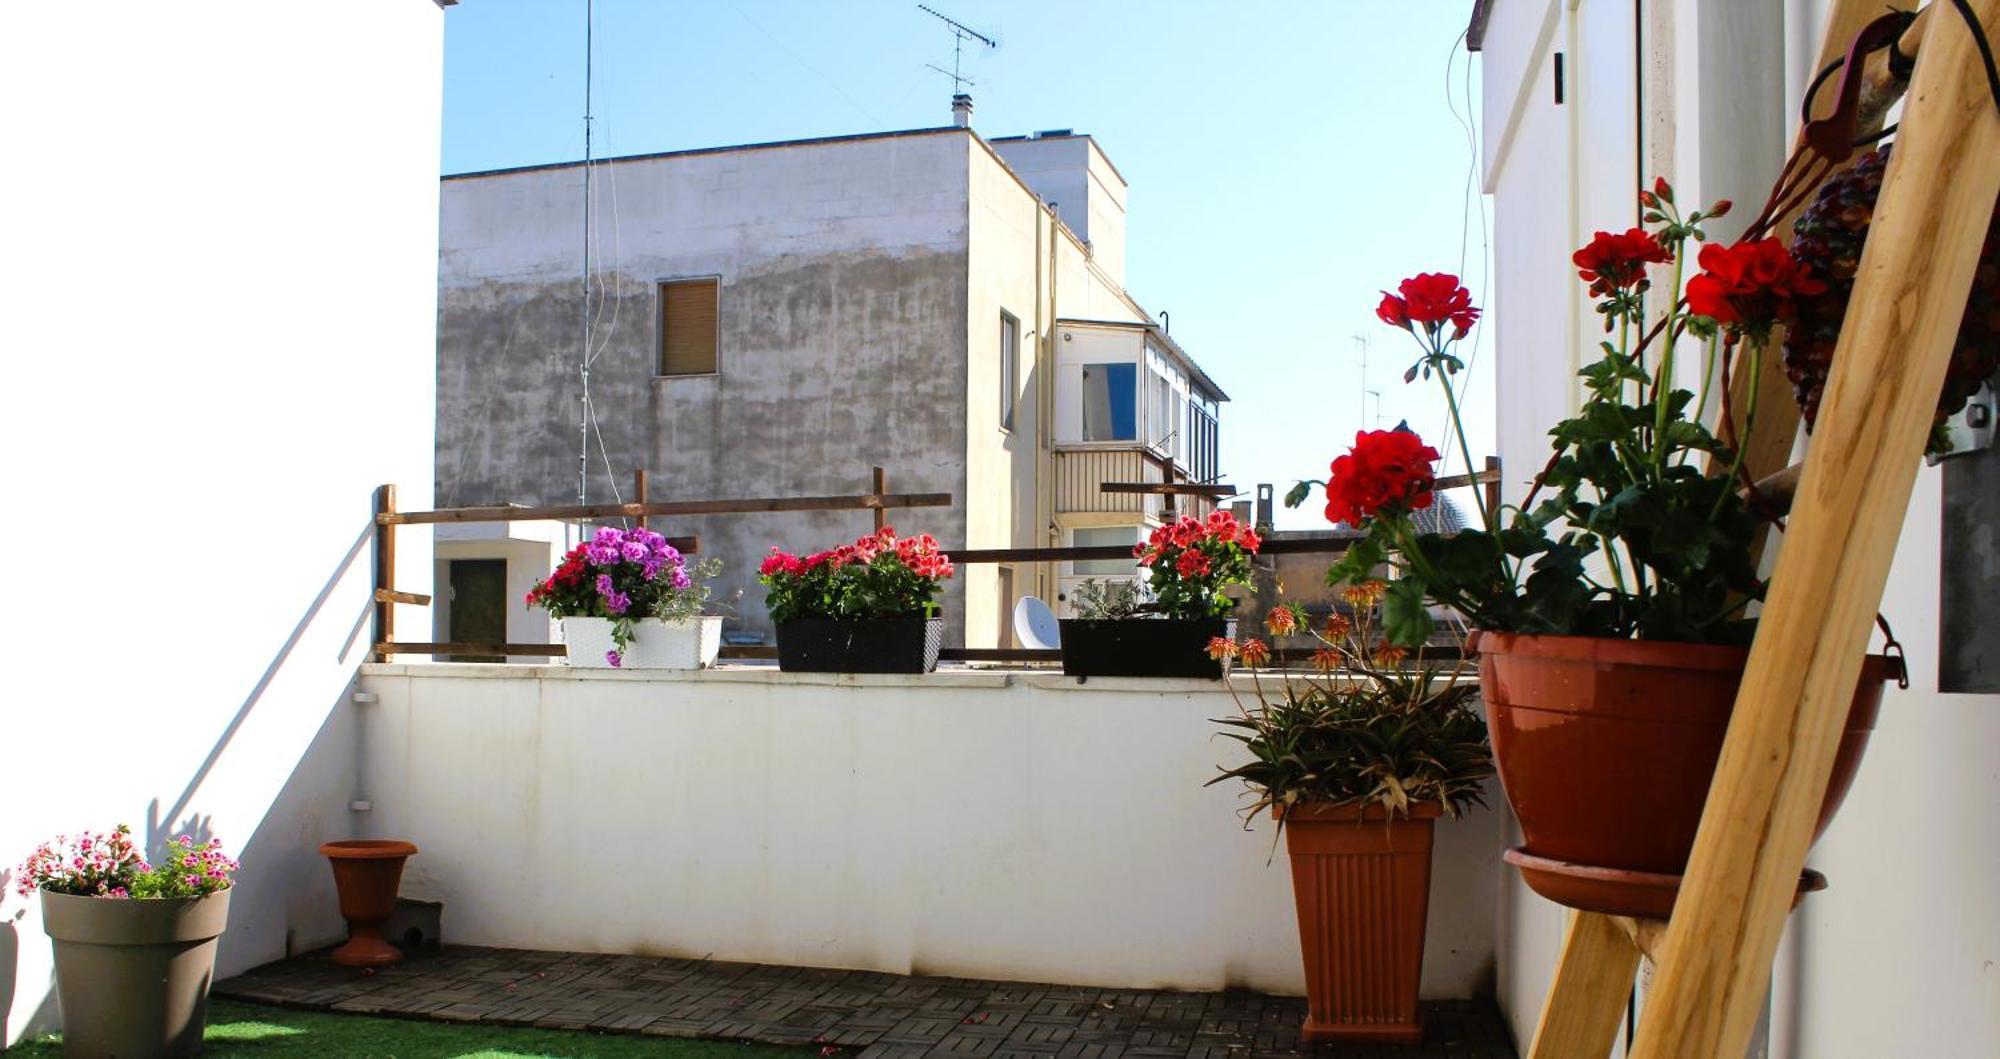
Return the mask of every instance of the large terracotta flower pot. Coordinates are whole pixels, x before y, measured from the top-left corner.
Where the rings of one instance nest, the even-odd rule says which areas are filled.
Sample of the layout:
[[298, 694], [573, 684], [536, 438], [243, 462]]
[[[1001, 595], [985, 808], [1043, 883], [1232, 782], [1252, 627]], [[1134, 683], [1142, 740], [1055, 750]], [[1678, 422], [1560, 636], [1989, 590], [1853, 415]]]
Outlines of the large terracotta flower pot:
[[1307, 988], [1308, 1014], [1301, 1034], [1307, 1043], [1330, 1041], [1416, 1043], [1422, 1040], [1418, 1001], [1426, 932], [1434, 821], [1442, 812], [1436, 804], [1413, 806], [1410, 817], [1390, 820], [1380, 805], [1336, 807], [1306, 804], [1283, 810]]
[[382, 937], [382, 925], [394, 913], [400, 878], [406, 859], [419, 851], [410, 842], [391, 840], [348, 840], [323, 843], [319, 851], [330, 859], [335, 879], [341, 915], [349, 922], [349, 940], [330, 954], [334, 963], [356, 967], [376, 967], [400, 962], [405, 955]]
[[[1524, 835], [1525, 847], [1509, 856], [1537, 892], [1572, 907], [1613, 914], [1666, 918], [1687, 862], [1748, 657], [1748, 649], [1727, 646], [1482, 632], [1475, 635], [1485, 709], [1497, 772]], [[1815, 839], [1830, 821], [1853, 780], [1880, 705], [1883, 682], [1899, 675], [1897, 660], [1871, 655], [1864, 663], [1814, 833]]]
[[125, 899], [74, 896], [42, 891], [44, 930], [52, 939], [66, 1056], [127, 1058], [195, 1055], [201, 1049], [209, 987], [212, 980], [217, 940], [226, 927], [230, 893], [226, 890], [197, 898]]

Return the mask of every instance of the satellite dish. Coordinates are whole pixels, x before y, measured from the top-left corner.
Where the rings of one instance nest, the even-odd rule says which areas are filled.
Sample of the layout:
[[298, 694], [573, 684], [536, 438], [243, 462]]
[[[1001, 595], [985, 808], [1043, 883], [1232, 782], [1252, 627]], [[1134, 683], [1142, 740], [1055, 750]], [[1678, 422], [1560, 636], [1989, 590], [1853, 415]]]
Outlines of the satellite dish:
[[1013, 611], [1013, 620], [1016, 637], [1027, 649], [1042, 650], [1059, 649], [1061, 641], [1060, 625], [1054, 613], [1046, 603], [1034, 596], [1023, 596], [1017, 602]]

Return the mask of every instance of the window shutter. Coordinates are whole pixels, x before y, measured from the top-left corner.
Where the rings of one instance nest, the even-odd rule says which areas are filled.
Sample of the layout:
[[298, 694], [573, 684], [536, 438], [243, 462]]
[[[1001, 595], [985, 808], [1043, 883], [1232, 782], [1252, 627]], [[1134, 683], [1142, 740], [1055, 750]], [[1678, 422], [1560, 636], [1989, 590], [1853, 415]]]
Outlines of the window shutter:
[[714, 280], [695, 280], [660, 284], [660, 374], [667, 376], [709, 374], [718, 371], [718, 283]]

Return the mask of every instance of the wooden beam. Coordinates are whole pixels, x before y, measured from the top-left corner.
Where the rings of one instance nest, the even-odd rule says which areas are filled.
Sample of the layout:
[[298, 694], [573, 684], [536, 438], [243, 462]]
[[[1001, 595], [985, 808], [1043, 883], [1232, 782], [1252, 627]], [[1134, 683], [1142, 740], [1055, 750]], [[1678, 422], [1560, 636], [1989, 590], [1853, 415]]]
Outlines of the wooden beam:
[[376, 520], [382, 524], [412, 524], [549, 520], [573, 520], [651, 516], [687, 516], [740, 513], [930, 507], [947, 507], [953, 502], [950, 493], [915, 493], [905, 494], [771, 498], [530, 507], [508, 506], [470, 507], [380, 514]]
[[[992, 549], [948, 549], [947, 554], [957, 564], [1046, 562], [1112, 559], [1132, 559], [1131, 546], [1106, 545], [1095, 546]], [[1344, 553], [1359, 536], [1340, 536], [1288, 539], [1264, 540], [1260, 548], [1259, 555], [1292, 554], [1323, 554], [1334, 555]]]
[[[642, 507], [649, 502], [649, 487], [647, 471], [641, 467], [634, 470], [634, 501]], [[637, 515], [637, 526], [642, 529], [649, 529], [649, 515]]]
[[[871, 469], [871, 494], [878, 497], [887, 495], [886, 473], [884, 468], [877, 466]], [[879, 534], [887, 525], [887, 508], [876, 506], [873, 513], [873, 523], [875, 531]]]
[[432, 601], [432, 597], [428, 595], [378, 588], [373, 596], [377, 603], [398, 603], [421, 606], [428, 606]]
[[[1987, 226], [2000, 190], [2000, 127], [1972, 35], [1961, 18], [1934, 18], [1927, 29], [1843, 330], [1790, 523], [1638, 1034], [1634, 1059], [1685, 1059], [1743, 1054], [1763, 1001], [1775, 950], [1796, 887], [1901, 528]], [[1970, 0], [1989, 37], [2000, 37], [2000, 0]]]
[[[396, 531], [394, 523], [385, 521], [396, 514], [396, 487], [392, 484], [382, 484], [375, 491], [373, 504], [376, 522], [373, 555], [374, 603], [373, 640], [378, 643], [394, 640], [394, 602], [382, 598], [381, 593], [391, 591], [394, 579]], [[376, 661], [386, 661], [387, 655], [378, 650], [374, 653]]]
[[1642, 953], [1624, 927], [1612, 917], [1592, 912], [1572, 912], [1559, 962], [1527, 1059], [1604, 1059], [1613, 1048]]
[[1210, 485], [1188, 482], [1155, 482], [1143, 483], [1121, 482], [1105, 482], [1100, 484], [1100, 491], [1105, 493], [1153, 495], [1190, 495], [1220, 498], [1234, 495], [1238, 491], [1236, 487], [1225, 485]]
[[564, 644], [464, 643], [379, 642], [374, 645], [375, 652], [380, 656], [421, 654], [436, 655], [498, 655], [563, 657], [568, 653]]

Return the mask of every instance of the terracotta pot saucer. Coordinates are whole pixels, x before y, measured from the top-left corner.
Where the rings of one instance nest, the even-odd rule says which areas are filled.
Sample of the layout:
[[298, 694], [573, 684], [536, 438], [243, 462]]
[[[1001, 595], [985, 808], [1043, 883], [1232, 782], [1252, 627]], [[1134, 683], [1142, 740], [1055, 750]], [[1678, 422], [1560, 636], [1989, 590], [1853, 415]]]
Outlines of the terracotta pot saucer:
[[[1670, 917], [1682, 876], [1577, 864], [1535, 856], [1521, 846], [1507, 849], [1503, 859], [1518, 868], [1530, 888], [1540, 895], [1565, 906], [1599, 913], [1664, 921]], [[1826, 889], [1827, 881], [1821, 873], [1807, 868], [1801, 876], [1793, 908], [1809, 893]]]

